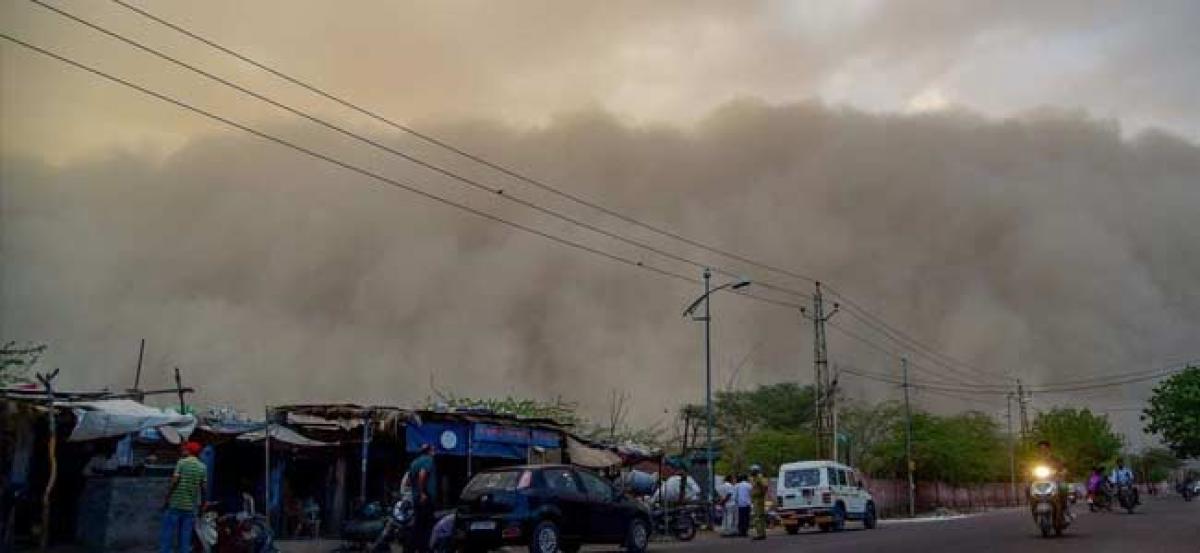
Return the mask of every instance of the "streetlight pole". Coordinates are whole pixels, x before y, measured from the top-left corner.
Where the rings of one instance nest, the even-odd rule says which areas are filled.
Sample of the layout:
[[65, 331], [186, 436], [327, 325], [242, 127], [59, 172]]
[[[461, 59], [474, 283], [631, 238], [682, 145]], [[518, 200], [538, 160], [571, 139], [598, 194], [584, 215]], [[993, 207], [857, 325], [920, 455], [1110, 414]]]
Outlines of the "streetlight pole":
[[[707, 482], [702, 488], [709, 502], [713, 502], [715, 487], [715, 473], [712, 430], [714, 425], [714, 416], [712, 406], [711, 336], [711, 315], [710, 298], [713, 293], [728, 288], [734, 290], [744, 288], [752, 283], [746, 279], [741, 279], [723, 284], [714, 288], [711, 285], [712, 271], [706, 267], [703, 273], [704, 294], [691, 303], [683, 313], [685, 317], [692, 315], [703, 301], [703, 315], [692, 319], [704, 322], [705, 388], [706, 443]], [[709, 525], [712, 526], [711, 511], [709, 508]]]
[[[711, 291], [710, 287], [711, 271], [707, 268], [703, 272], [704, 286], [704, 317], [705, 363], [705, 399], [706, 421], [706, 452], [707, 482], [703, 489], [710, 504], [714, 499], [715, 483], [715, 473], [712, 434], [714, 420], [712, 406], [711, 379], [711, 322], [710, 299]], [[712, 527], [712, 509], [705, 509], [709, 514], [709, 526]]]

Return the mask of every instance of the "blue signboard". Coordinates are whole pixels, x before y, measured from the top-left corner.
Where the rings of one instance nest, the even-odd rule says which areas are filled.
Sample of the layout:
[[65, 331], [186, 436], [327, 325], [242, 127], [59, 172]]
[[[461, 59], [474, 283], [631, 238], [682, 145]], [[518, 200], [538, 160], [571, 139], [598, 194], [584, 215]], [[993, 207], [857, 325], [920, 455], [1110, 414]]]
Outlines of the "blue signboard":
[[489, 457], [520, 460], [526, 459], [530, 445], [545, 448], [561, 448], [561, 435], [553, 431], [532, 429], [520, 426], [506, 426], [482, 423], [454, 422], [430, 422], [419, 425], [407, 425], [406, 430], [406, 449], [410, 452], [419, 451], [421, 445], [427, 443], [434, 446], [438, 454], [461, 456]]

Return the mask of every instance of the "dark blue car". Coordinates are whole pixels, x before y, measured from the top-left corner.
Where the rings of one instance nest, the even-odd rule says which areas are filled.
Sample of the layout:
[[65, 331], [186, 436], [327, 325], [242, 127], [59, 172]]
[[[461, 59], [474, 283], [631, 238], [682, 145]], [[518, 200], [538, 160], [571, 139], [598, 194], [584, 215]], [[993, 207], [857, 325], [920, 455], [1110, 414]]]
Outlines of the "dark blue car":
[[649, 511], [639, 503], [626, 497], [603, 479], [587, 471], [564, 465], [532, 465], [501, 468], [478, 473], [462, 491], [455, 524], [455, 539], [462, 550], [472, 552], [514, 545], [528, 546], [530, 553], [575, 553], [583, 544], [619, 544], [632, 553], [642, 553], [646, 549], [651, 530]]

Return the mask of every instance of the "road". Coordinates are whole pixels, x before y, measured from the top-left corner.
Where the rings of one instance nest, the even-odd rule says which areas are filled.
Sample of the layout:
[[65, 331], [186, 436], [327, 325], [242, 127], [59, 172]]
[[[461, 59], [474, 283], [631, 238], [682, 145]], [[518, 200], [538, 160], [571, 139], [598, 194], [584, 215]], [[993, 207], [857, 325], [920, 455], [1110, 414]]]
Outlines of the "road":
[[740, 538], [722, 538], [699, 539], [690, 543], [657, 543], [650, 551], [698, 553], [737, 552], [776, 553], [801, 551], [805, 553], [832, 552], [841, 553], [864, 552], [927, 553], [947, 551], [976, 553], [1020, 552], [1089, 553], [1200, 553], [1200, 500], [1188, 503], [1173, 495], [1160, 499], [1144, 499], [1144, 504], [1132, 515], [1121, 512], [1094, 514], [1083, 512], [1062, 537], [1046, 539], [1039, 535], [1026, 510], [997, 511], [966, 518], [946, 520], [886, 522], [876, 529], [868, 531], [850, 527], [844, 532], [836, 534], [805, 532], [795, 536], [774, 533], [764, 542], [753, 542]]

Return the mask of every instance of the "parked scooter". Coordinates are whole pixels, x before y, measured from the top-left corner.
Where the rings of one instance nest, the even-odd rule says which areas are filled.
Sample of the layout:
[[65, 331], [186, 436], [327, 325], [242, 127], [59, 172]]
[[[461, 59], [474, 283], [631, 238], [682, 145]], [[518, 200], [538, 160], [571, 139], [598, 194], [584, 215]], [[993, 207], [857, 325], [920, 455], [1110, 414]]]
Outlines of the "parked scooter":
[[413, 522], [414, 517], [413, 504], [407, 493], [401, 499], [392, 504], [391, 509], [385, 512], [379, 502], [369, 503], [359, 510], [355, 517], [343, 523], [341, 534], [345, 543], [335, 551], [342, 552], [389, 552], [393, 543], [403, 547]]
[[1030, 487], [1030, 498], [1032, 515], [1043, 537], [1048, 537], [1052, 535], [1061, 535], [1070, 522], [1066, 504], [1059, 496], [1059, 486], [1054, 471], [1047, 466], [1036, 466], [1033, 471], [1033, 481]]

